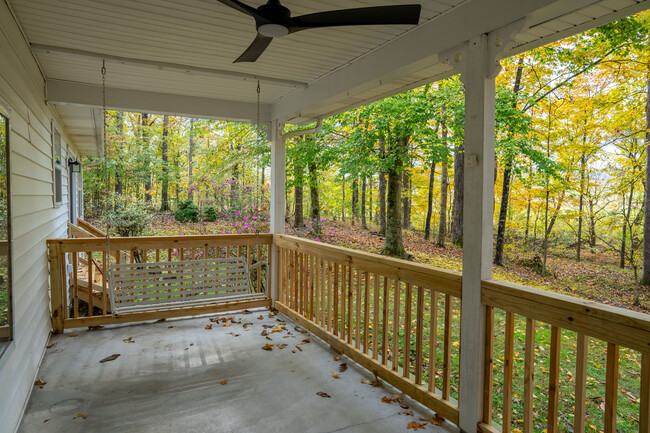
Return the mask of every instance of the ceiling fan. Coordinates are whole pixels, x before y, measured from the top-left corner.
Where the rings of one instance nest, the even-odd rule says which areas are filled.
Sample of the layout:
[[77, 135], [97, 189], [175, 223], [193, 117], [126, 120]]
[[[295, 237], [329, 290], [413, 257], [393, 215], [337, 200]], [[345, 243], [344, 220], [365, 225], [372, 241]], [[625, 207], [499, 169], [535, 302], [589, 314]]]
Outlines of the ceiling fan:
[[257, 35], [254, 41], [234, 63], [243, 62], [255, 62], [270, 44], [273, 38], [283, 36], [300, 31], [316, 28], [340, 26], [393, 24], [418, 24], [421, 7], [419, 4], [367, 7], [321, 12], [292, 17], [289, 9], [281, 5], [279, 0], [271, 0], [255, 9], [237, 0], [217, 0], [225, 5], [248, 15], [254, 18], [257, 31]]

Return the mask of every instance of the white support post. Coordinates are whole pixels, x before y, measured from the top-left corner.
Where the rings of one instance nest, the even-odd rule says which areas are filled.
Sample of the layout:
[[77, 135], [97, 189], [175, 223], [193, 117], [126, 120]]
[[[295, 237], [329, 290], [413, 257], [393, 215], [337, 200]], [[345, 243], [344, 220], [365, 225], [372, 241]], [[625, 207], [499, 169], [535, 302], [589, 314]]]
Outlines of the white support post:
[[483, 404], [485, 345], [485, 324], [486, 310], [481, 301], [481, 281], [492, 277], [493, 216], [494, 204], [495, 78], [499, 71], [498, 64], [490, 60], [487, 35], [470, 42], [462, 54], [461, 79], [465, 86], [465, 158], [464, 193], [463, 266], [461, 321], [460, 374], [459, 426], [462, 432], [476, 432], [478, 423], [483, 419]]
[[[286, 172], [286, 149], [284, 141], [281, 136], [282, 130], [282, 125], [278, 120], [274, 120], [271, 124], [270, 130], [271, 146], [271, 176], [270, 231], [273, 235], [285, 233], [285, 194]], [[278, 299], [279, 287], [279, 264], [277, 247], [274, 244], [271, 248], [271, 297], [274, 303]]]

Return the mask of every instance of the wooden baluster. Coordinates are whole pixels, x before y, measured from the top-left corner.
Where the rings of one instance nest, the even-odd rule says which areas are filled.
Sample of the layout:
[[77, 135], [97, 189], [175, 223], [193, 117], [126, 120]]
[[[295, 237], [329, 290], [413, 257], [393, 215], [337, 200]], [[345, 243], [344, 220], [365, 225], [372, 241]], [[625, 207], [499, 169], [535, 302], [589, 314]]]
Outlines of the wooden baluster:
[[502, 433], [511, 433], [512, 413], [513, 362], [514, 360], [514, 336], [515, 314], [511, 312], [506, 312], [505, 327], [505, 342], [504, 365], [503, 405], [502, 420]]
[[550, 355], [548, 408], [547, 429], [547, 433], [554, 433], [558, 432], [558, 416], [559, 394], [560, 357], [561, 347], [561, 329], [556, 326], [552, 326], [551, 333], [551, 346]]
[[299, 307], [298, 311], [303, 317], [305, 314], [305, 262], [304, 264], [305, 254], [303, 253], [300, 254], [299, 269], [299, 277], [300, 281], [299, 288], [299, 295], [298, 297]]
[[347, 337], [347, 343], [351, 345], [352, 343], [352, 338], [353, 312], [353, 287], [354, 278], [353, 280], [354, 272], [352, 266], [348, 266], [348, 285], [347, 289], [348, 309], [347, 307], [348, 315], [348, 320], [347, 324], [348, 328]]
[[524, 368], [524, 411], [523, 415], [524, 423], [523, 433], [533, 433], [534, 419], [534, 372], [535, 350], [536, 343], [535, 334], [536, 321], [527, 317], [526, 324], [525, 351]]
[[445, 400], [449, 400], [450, 395], [451, 359], [451, 336], [452, 328], [451, 324], [452, 314], [452, 300], [451, 296], [447, 294], [445, 297], [445, 309], [444, 332], [443, 374], [443, 381], [442, 398]]
[[78, 255], [79, 253], [75, 251], [72, 256], [73, 272], [74, 272], [73, 279], [74, 284], [73, 291], [73, 314], [74, 318], [79, 318], [78, 303]]
[[93, 317], [93, 307], [94, 309], [93, 300], [93, 261], [92, 252], [88, 251], [90, 252], [86, 252], [88, 261], [87, 265], [88, 269], [88, 284], [87, 291], [88, 299], [87, 297], [88, 303], [87, 302], [88, 309], [88, 317]]
[[393, 314], [393, 330], [392, 353], [392, 370], [396, 372], [398, 371], [399, 335], [400, 311], [401, 285], [401, 281], [398, 279], [395, 280], [394, 288], [395, 294], [394, 293]]
[[325, 268], [326, 264], [322, 258], [319, 258], [320, 276], [320, 280], [319, 284], [320, 290], [320, 326], [325, 329], [326, 324], [325, 293], [326, 289], [325, 282]]
[[[169, 262], [173, 261], [173, 258], [172, 249], [168, 249], [167, 254], [168, 252], [168, 260]], [[118, 250], [117, 257], [117, 263], [119, 263], [119, 259], [120, 253]]]
[[369, 348], [369, 330], [370, 322], [369, 318], [370, 300], [370, 274], [367, 272], [364, 273], [365, 283], [365, 290], [363, 302], [364, 308], [363, 327], [364, 331], [363, 350], [363, 354], [368, 354]]
[[345, 341], [346, 337], [347, 323], [348, 318], [349, 320], [349, 314], [346, 315], [346, 306], [347, 300], [346, 295], [348, 290], [347, 287], [348, 282], [347, 279], [348, 271], [348, 267], [342, 264], [341, 269], [341, 291], [340, 300], [341, 322], [341, 329], [340, 336], [341, 340]]
[[107, 275], [106, 275], [108, 267], [107, 266], [107, 258], [106, 251], [102, 251], [102, 266], [103, 270], [102, 279], [102, 311], [103, 315], [108, 315], [108, 303], [107, 282]]
[[373, 295], [374, 299], [373, 310], [373, 335], [372, 342], [373, 340], [372, 358], [378, 361], [379, 335], [380, 318], [379, 315], [379, 294], [380, 286], [379, 275], [376, 273], [374, 273], [373, 282]]
[[333, 299], [334, 286], [333, 281], [333, 263], [329, 263], [328, 270], [328, 329], [331, 333], [333, 330], [333, 326], [334, 322], [333, 311], [334, 310]]
[[52, 327], [55, 334], [64, 332], [64, 319], [63, 310], [65, 307], [62, 296], [64, 289], [64, 260], [62, 260], [61, 243], [48, 244], [48, 258], [50, 265], [51, 307], [52, 315]]
[[358, 268], [356, 271], [356, 301], [355, 308], [355, 347], [358, 351], [361, 347], [361, 285], [362, 273]]
[[420, 286], [417, 287], [416, 330], [416, 345], [415, 368], [415, 383], [420, 386], [422, 382], [423, 347], [424, 307], [424, 289]]
[[238, 246], [237, 247], [237, 258], [242, 257], [242, 246], [240, 245]]
[[617, 433], [617, 407], [619, 370], [619, 346], [612, 343], [608, 343], [607, 350], [606, 383], [605, 400], [604, 429], [605, 433]]
[[588, 337], [584, 334], [578, 332], [577, 337], [576, 366], [575, 383], [574, 420], [573, 431], [584, 433], [586, 424], [585, 419], [586, 391], [587, 369], [588, 347]]
[[339, 295], [340, 291], [339, 284], [339, 264], [334, 262], [334, 273], [333, 284], [334, 288], [333, 293], [333, 316], [334, 320], [333, 329], [333, 335], [338, 337], [339, 333]]
[[389, 311], [390, 302], [389, 293], [389, 278], [384, 275], [383, 283], [383, 294], [382, 311], [383, 315], [382, 322], [382, 352], [381, 361], [384, 366], [388, 366], [388, 353]]
[[293, 251], [293, 280], [292, 284], [293, 288], [292, 293], [291, 307], [294, 311], [298, 312], [298, 282], [299, 260], [299, 255], [298, 251]]
[[316, 323], [315, 317], [316, 313], [316, 286], [317, 278], [316, 269], [317, 257], [312, 255], [311, 260], [310, 271], [311, 275], [310, 280], [311, 284], [310, 285], [310, 320]]
[[408, 378], [410, 377], [410, 371], [411, 355], [410, 351], [411, 345], [411, 329], [412, 325], [411, 321], [412, 309], [412, 287], [410, 283], [407, 283], [405, 287], [405, 308], [404, 331], [404, 354], [403, 377]]
[[[494, 336], [494, 308], [491, 306], [486, 306], [485, 346], [484, 377], [483, 404], [483, 422], [489, 425], [492, 425], [492, 415], [493, 407], [492, 402], [493, 398], [493, 372]], [[445, 335], [445, 347], [447, 346], [446, 342], [447, 338]]]
[[639, 433], [650, 433], [650, 353], [643, 353], [641, 363], [641, 372], [640, 395], [640, 402]]
[[[257, 268], [257, 293], [261, 293], [261, 274], [262, 268], [261, 266]], [[261, 261], [262, 260], [261, 251], [261, 245], [257, 245], [257, 261]], [[268, 283], [269, 279], [269, 275], [266, 275], [267, 281], [267, 288], [269, 285]], [[206, 259], [207, 257], [207, 252], [206, 254]]]
[[437, 327], [438, 311], [438, 292], [431, 289], [430, 294], [431, 298], [430, 302], [429, 347], [429, 366], [428, 389], [431, 392], [435, 392], [435, 385], [437, 361], [437, 333], [438, 325]]

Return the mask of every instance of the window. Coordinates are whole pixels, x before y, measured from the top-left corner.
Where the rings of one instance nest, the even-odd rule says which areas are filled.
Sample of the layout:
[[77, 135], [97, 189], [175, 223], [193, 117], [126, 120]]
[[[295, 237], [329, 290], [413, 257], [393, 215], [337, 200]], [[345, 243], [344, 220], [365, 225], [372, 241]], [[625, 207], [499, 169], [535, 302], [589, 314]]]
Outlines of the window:
[[61, 143], [61, 137], [59, 133], [56, 129], [53, 129], [53, 149], [54, 171], [54, 198], [55, 206], [61, 205], [62, 201], [62, 166]]
[[11, 272], [11, 220], [10, 216], [9, 161], [9, 147], [8, 134], [9, 132], [8, 113], [0, 103], [0, 356], [3, 354], [12, 339], [13, 330], [12, 321]]

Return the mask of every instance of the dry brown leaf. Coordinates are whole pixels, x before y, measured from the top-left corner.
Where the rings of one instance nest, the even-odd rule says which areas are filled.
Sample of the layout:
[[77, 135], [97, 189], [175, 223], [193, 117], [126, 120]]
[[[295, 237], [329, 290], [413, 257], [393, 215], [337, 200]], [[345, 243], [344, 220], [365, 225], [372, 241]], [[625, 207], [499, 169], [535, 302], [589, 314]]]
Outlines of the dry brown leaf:
[[98, 330], [104, 328], [104, 326], [102, 325], [90, 325], [92, 326], [88, 326], [88, 330], [91, 331]]
[[370, 385], [373, 387], [380, 387], [381, 385], [381, 383], [377, 381], [373, 382]]
[[295, 350], [291, 350], [293, 351], [291, 352], [295, 354], [297, 352]]
[[266, 336], [265, 338], [268, 340], [272, 341], [272, 339], [270, 337]]
[[318, 395], [325, 398], [330, 398], [332, 397], [328, 394], [324, 392], [320, 391], [316, 393]]
[[392, 401], [391, 397], [387, 396], [383, 396], [381, 399], [381, 401], [388, 404], [392, 404], [393, 401]]
[[86, 419], [87, 417], [87, 413], [80, 413], [76, 415], [73, 419], [81, 418]]
[[279, 349], [283, 349], [287, 347], [287, 344], [283, 343], [281, 344], [279, 344], [278, 347]]
[[259, 320], [263, 320], [264, 319], [263, 315], [261, 315], [256, 318]]
[[300, 351], [301, 351], [302, 353], [303, 349], [297, 345], [295, 347]]
[[241, 310], [241, 314], [252, 314], [252, 311], [250, 311], [246, 309], [242, 311]]
[[361, 378], [360, 382], [364, 384], [370, 384], [370, 381], [368, 379], [362, 378]]
[[278, 325], [272, 329], [271, 332], [272, 333], [282, 332], [283, 330], [282, 326], [280, 325]]
[[39, 378], [34, 383], [35, 386], [39, 386], [39, 388], [43, 388], [47, 383], [46, 381]]
[[413, 413], [411, 411], [407, 410], [404, 412], [404, 414], [409, 416], [413, 416]]
[[67, 335], [70, 337], [76, 337], [80, 334], [75, 333], [71, 333]]
[[190, 346], [193, 346], [194, 344], [195, 343], [190, 343]]
[[261, 333], [262, 336], [267, 336], [268, 334], [268, 332], [265, 328]]
[[262, 348], [263, 350], [272, 351], [274, 347], [274, 345], [272, 344], [266, 343], [268, 344], [265, 344]]
[[51, 344], [46, 346], [46, 349], [49, 349], [55, 346], [56, 344], [57, 343], [53, 343]]
[[99, 361], [101, 363], [103, 363], [107, 362], [112, 361], [120, 357], [120, 354], [113, 354]]
[[348, 367], [346, 363], [344, 362], [340, 364], [339, 368], [339, 372], [343, 373], [344, 372], [346, 371]]
[[443, 424], [445, 420], [446, 419], [438, 414], [435, 414], [434, 417], [431, 418], [430, 422], [435, 425], [439, 426]]
[[207, 330], [211, 330], [212, 328], [212, 323], [210, 323], [206, 325], [205, 328]]
[[338, 373], [334, 372], [332, 372], [331, 375], [333, 378], [338, 379], [340, 377]]
[[232, 323], [229, 319], [228, 321], [225, 322], [224, 327], [230, 327]]
[[416, 421], [412, 421], [408, 423], [407, 428], [408, 429], [418, 430], [419, 429], [425, 429], [425, 424], [422, 424]]
[[168, 329], [175, 328], [173, 327], [175, 326], [172, 325], [168, 326]]
[[303, 340], [302, 340], [300, 344], [307, 344], [311, 342], [311, 340], [309, 339], [305, 339]]
[[128, 343], [135, 343], [135, 340], [133, 340], [133, 337], [129, 337], [125, 339], [123, 339], [123, 342]]
[[339, 360], [340, 362], [340, 358], [339, 356], [335, 356], [334, 355], [333, 360], [338, 362]]
[[221, 385], [225, 385], [229, 382], [227, 381], [229, 380], [225, 379], [221, 381]]
[[400, 400], [399, 404], [402, 409], [409, 409], [409, 406], [407, 404], [403, 403]]
[[44, 423], [47, 423], [50, 419], [46, 419], [42, 422]]

